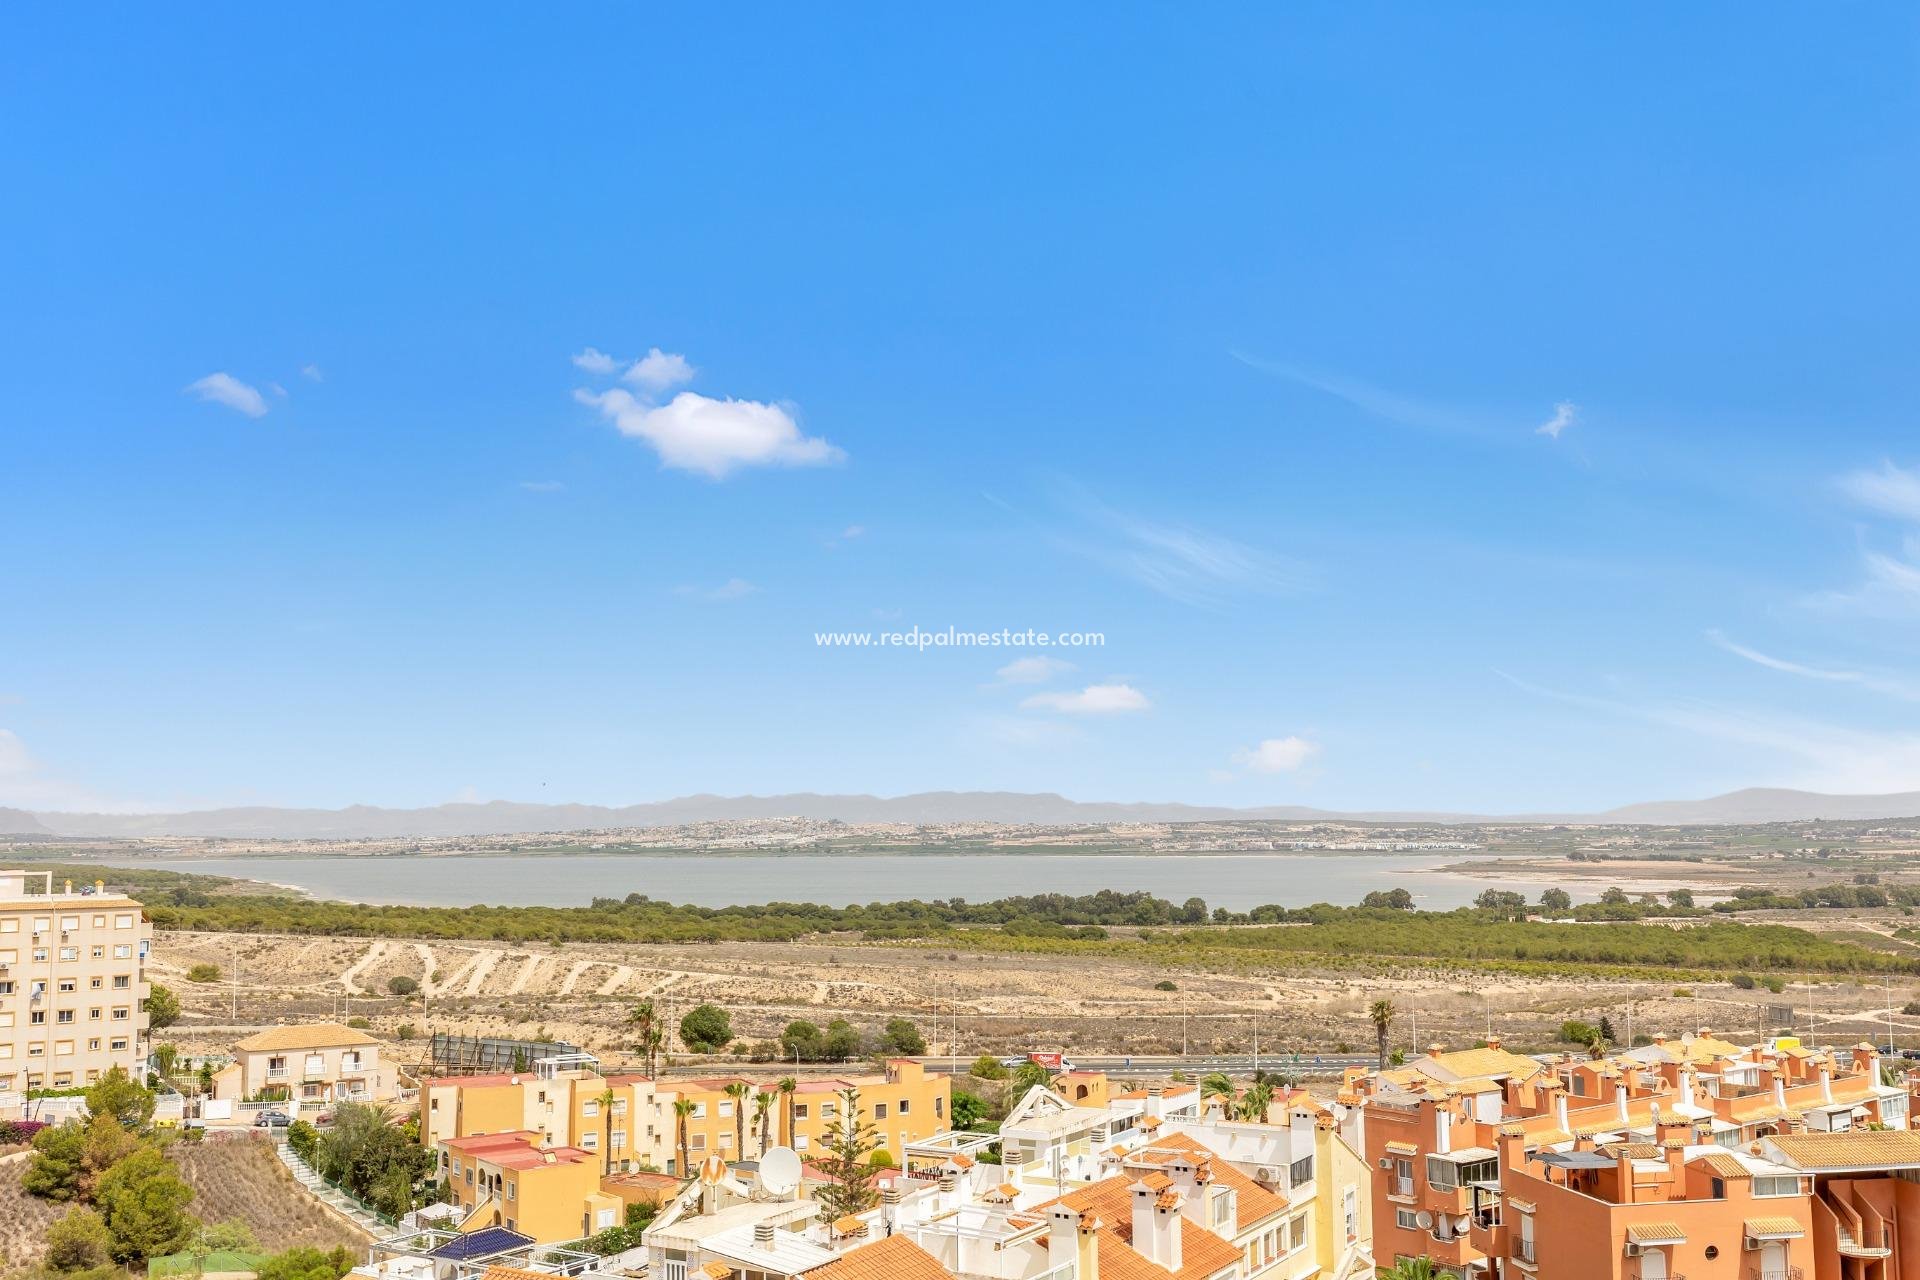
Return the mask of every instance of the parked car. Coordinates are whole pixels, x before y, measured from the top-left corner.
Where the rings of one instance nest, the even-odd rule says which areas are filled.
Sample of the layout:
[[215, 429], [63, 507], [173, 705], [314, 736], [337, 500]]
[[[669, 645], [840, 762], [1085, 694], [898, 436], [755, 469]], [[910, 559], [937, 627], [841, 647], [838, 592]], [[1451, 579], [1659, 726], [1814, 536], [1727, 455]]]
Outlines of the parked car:
[[1908, 1048], [1900, 1050], [1900, 1056], [1905, 1059], [1912, 1060], [1920, 1060], [1920, 1048]]
[[259, 1113], [254, 1119], [254, 1127], [284, 1127], [290, 1125], [291, 1119], [285, 1112], [271, 1110]]

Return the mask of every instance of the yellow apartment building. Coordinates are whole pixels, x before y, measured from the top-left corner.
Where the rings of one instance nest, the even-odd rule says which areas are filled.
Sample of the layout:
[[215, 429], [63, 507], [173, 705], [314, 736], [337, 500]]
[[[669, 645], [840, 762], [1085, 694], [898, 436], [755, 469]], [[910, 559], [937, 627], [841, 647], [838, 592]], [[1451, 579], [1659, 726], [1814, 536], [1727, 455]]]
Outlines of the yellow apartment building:
[[[881, 1074], [802, 1080], [790, 1094], [779, 1090], [779, 1077], [726, 1076], [657, 1082], [634, 1074], [601, 1075], [592, 1057], [577, 1055], [538, 1061], [530, 1072], [433, 1078], [424, 1082], [419, 1098], [421, 1142], [434, 1147], [447, 1139], [518, 1130], [534, 1131], [547, 1144], [576, 1146], [599, 1157], [607, 1173], [641, 1170], [680, 1172], [681, 1102], [687, 1104], [684, 1119], [688, 1169], [713, 1154], [731, 1161], [758, 1157], [768, 1145], [790, 1145], [803, 1154], [818, 1149], [837, 1118], [845, 1089], [858, 1089], [862, 1118], [875, 1126], [877, 1141], [899, 1161], [906, 1145], [947, 1129], [950, 1116], [950, 1081], [907, 1059], [892, 1060]], [[763, 1125], [757, 1102], [761, 1093], [770, 1095]]]
[[522, 1130], [443, 1140], [438, 1147], [440, 1173], [451, 1189], [452, 1201], [465, 1211], [459, 1226], [463, 1232], [496, 1225], [530, 1236], [541, 1245], [569, 1242], [620, 1223], [625, 1209], [620, 1198], [600, 1191], [601, 1162], [595, 1154], [574, 1146], [544, 1144], [536, 1132]]
[[145, 1002], [149, 989], [145, 968], [153, 931], [137, 900], [105, 890], [101, 881], [76, 891], [70, 880], [55, 886], [51, 873], [0, 869], [0, 1117], [20, 1106], [28, 1089], [76, 1087], [92, 1083], [116, 1065], [137, 1078], [147, 1050]]

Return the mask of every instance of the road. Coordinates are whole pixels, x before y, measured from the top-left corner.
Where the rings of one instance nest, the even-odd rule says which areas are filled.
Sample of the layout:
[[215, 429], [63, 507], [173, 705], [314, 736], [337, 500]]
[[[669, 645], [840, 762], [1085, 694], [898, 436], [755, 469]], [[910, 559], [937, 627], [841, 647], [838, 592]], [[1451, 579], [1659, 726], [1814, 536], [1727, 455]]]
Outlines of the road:
[[[1137, 1056], [1129, 1058], [1119, 1057], [1067, 1055], [1076, 1068], [1132, 1077], [1169, 1076], [1177, 1071], [1195, 1077], [1216, 1073], [1250, 1077], [1256, 1069], [1307, 1076], [1337, 1076], [1348, 1066], [1372, 1067], [1376, 1062], [1374, 1055], [1305, 1054], [1262, 1053], [1256, 1062], [1252, 1055]], [[964, 1072], [972, 1060], [967, 1058], [925, 1057], [919, 1059], [929, 1070], [941, 1073]]]

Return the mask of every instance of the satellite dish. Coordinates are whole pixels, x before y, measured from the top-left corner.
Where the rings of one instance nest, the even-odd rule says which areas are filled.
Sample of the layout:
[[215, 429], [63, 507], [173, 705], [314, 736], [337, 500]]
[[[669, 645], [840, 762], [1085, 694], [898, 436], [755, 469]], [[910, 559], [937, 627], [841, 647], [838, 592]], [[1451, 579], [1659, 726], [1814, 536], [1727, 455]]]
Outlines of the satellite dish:
[[1433, 1214], [1429, 1211], [1421, 1210], [1416, 1214], [1416, 1223], [1418, 1227], [1424, 1230], [1432, 1227], [1434, 1220]]
[[759, 1162], [758, 1173], [761, 1186], [772, 1195], [785, 1195], [791, 1193], [799, 1184], [802, 1174], [801, 1160], [795, 1151], [787, 1147], [776, 1147], [767, 1151]]
[[1472, 1226], [1472, 1220], [1470, 1215], [1460, 1215], [1455, 1221], [1455, 1231], [1458, 1236], [1468, 1234]]

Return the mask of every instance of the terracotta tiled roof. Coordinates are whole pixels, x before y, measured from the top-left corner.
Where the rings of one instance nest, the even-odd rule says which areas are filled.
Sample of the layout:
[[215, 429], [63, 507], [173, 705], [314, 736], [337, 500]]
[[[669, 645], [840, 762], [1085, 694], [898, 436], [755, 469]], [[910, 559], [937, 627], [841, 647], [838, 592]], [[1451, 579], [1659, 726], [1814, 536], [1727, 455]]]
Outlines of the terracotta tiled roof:
[[253, 1052], [367, 1046], [379, 1044], [376, 1039], [358, 1030], [336, 1023], [317, 1023], [267, 1028], [235, 1043], [233, 1047], [236, 1051]]
[[833, 1261], [802, 1273], [805, 1280], [951, 1280], [951, 1273], [933, 1257], [904, 1235], [895, 1235], [849, 1251]]
[[1197, 1155], [1206, 1160], [1213, 1180], [1217, 1185], [1235, 1192], [1236, 1230], [1245, 1230], [1288, 1207], [1289, 1201], [1283, 1196], [1261, 1185], [1246, 1174], [1224, 1160], [1212, 1160], [1214, 1152], [1197, 1139], [1185, 1134], [1175, 1134], [1155, 1141], [1142, 1153], [1173, 1152]]
[[1751, 1172], [1742, 1162], [1730, 1154], [1720, 1153], [1710, 1153], [1696, 1158], [1692, 1163], [1706, 1168], [1719, 1177], [1726, 1179], [1751, 1178]]
[[1659, 1244], [1684, 1243], [1687, 1238], [1682, 1226], [1669, 1222], [1628, 1224], [1626, 1232], [1628, 1241], [1638, 1244]]
[[1241, 1255], [1232, 1243], [1181, 1216], [1176, 1227], [1181, 1233], [1182, 1268], [1176, 1272], [1152, 1262], [1132, 1245], [1132, 1180], [1122, 1175], [1074, 1191], [1057, 1201], [1083, 1214], [1092, 1210], [1104, 1224], [1099, 1234], [1100, 1280], [1205, 1280], [1238, 1263]]
[[1876, 1168], [1920, 1165], [1920, 1131], [1891, 1131], [1853, 1130], [1840, 1133], [1781, 1135], [1768, 1139], [1793, 1163], [1804, 1168]]
[[546, 1274], [515, 1267], [493, 1265], [486, 1268], [481, 1275], [481, 1280], [551, 1280]]

